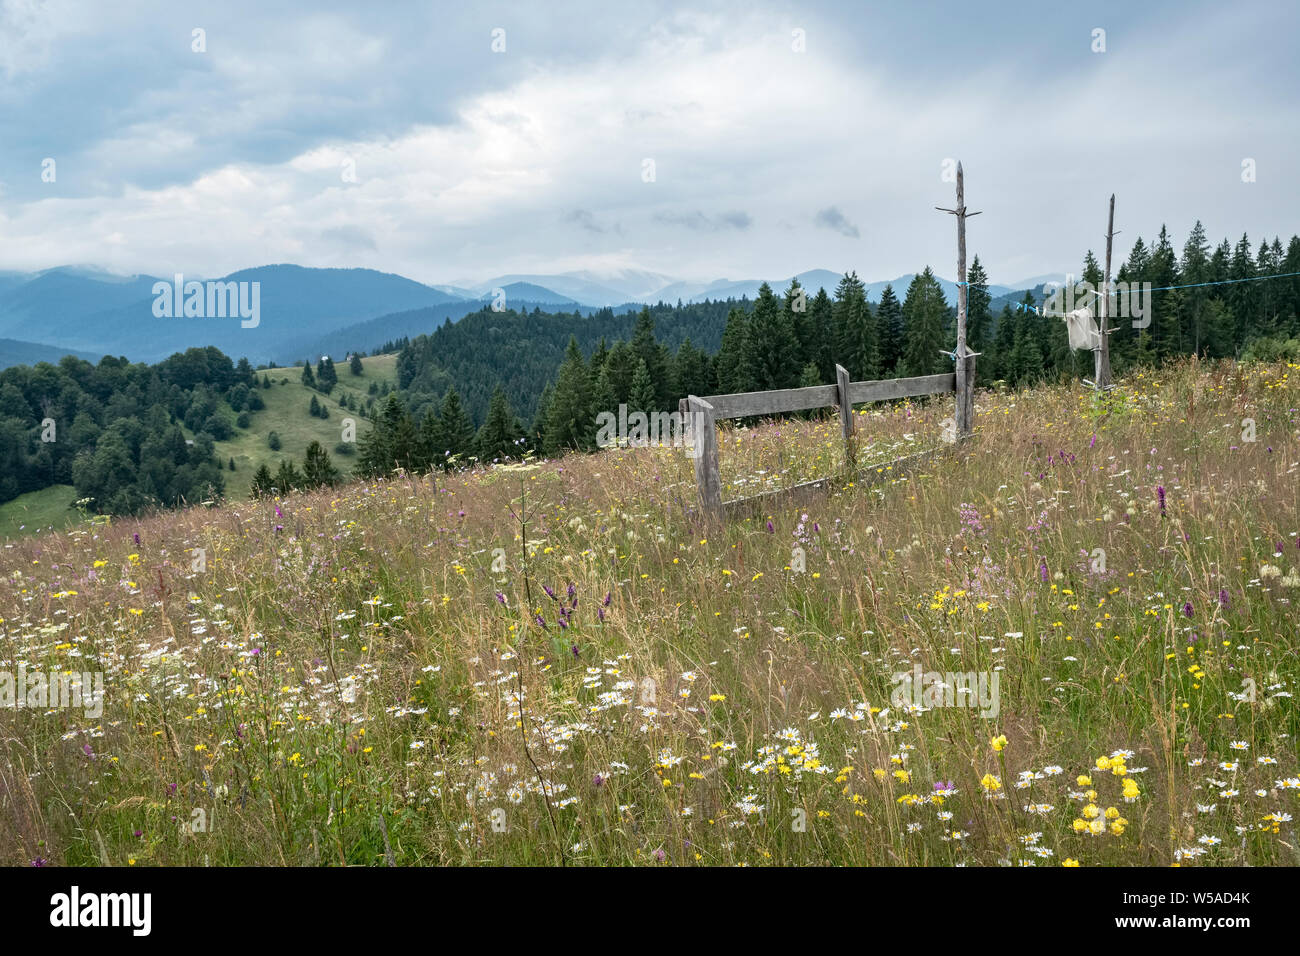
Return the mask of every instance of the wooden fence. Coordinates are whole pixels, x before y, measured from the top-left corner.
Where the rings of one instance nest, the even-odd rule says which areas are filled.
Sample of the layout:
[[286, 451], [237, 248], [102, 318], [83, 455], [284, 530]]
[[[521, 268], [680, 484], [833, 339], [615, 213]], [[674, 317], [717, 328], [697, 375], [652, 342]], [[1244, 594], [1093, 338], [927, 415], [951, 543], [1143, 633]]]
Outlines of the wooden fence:
[[[976, 354], [967, 347], [967, 284], [965, 220], [981, 213], [966, 210], [963, 171], [960, 161], [956, 167], [956, 208], [935, 207], [955, 216], [957, 228], [957, 280], [956, 349], [947, 355], [954, 361], [953, 373], [888, 380], [850, 382], [847, 370], [836, 365], [836, 385], [684, 398], [678, 406], [683, 422], [689, 422], [694, 442], [695, 470], [702, 512], [711, 517], [727, 517], [754, 509], [771, 496], [795, 494], [828, 486], [836, 478], [826, 477], [768, 493], [724, 502], [722, 498], [715, 422], [725, 419], [775, 415], [837, 405], [846, 446], [847, 473], [853, 477], [868, 480], [890, 468], [898, 468], [934, 453], [924, 452], [880, 464], [866, 475], [859, 474], [853, 441], [852, 405], [935, 394], [955, 394], [955, 406], [952, 435], [944, 439], [954, 442], [966, 439], [972, 433]], [[1107, 250], [1107, 282], [1109, 278], [1109, 234]], [[1113, 233], [1113, 196], [1111, 229]]]
[[[720, 420], [777, 415], [834, 406], [838, 406], [849, 472], [858, 478], [854, 441], [853, 405], [929, 395], [958, 393], [957, 372], [907, 378], [852, 382], [843, 366], [836, 365], [836, 385], [682, 398], [678, 408], [684, 423], [689, 421], [701, 510], [710, 517], [731, 517], [759, 508], [764, 501], [779, 495], [795, 495], [825, 488], [837, 479], [829, 476], [763, 494], [723, 502], [715, 424]], [[964, 395], [958, 395], [954, 440], [968, 437], [973, 416], [973, 396], [975, 377], [975, 357], [972, 353], [965, 358]], [[878, 464], [875, 469], [897, 468], [931, 455], [932, 450]]]

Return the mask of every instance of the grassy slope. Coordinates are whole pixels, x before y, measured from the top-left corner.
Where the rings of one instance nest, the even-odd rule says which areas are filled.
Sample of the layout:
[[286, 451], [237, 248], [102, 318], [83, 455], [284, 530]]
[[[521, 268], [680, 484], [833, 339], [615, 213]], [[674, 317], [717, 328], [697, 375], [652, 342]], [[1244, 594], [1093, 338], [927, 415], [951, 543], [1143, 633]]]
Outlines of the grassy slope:
[[69, 485], [58, 485], [21, 495], [10, 501], [0, 505], [0, 540], [4, 540], [31, 535], [48, 528], [65, 529], [80, 520], [80, 514], [70, 507], [76, 498], [75, 489]]
[[[241, 499], [247, 497], [253, 475], [259, 465], [265, 462], [274, 473], [280, 460], [291, 459], [300, 467], [307, 447], [314, 440], [319, 440], [330, 454], [335, 466], [345, 475], [350, 474], [357, 458], [337, 455], [334, 450], [340, 440], [343, 418], [351, 417], [355, 419], [358, 443], [370, 427], [368, 421], [341, 407], [337, 402], [346, 391], [365, 401], [371, 382], [396, 384], [395, 354], [363, 358], [363, 375], [353, 376], [344, 363], [337, 363], [339, 383], [328, 397], [301, 384], [301, 371], [298, 367], [258, 371], [259, 382], [263, 374], [270, 376], [272, 388], [258, 390], [267, 408], [251, 414], [250, 429], [238, 430], [231, 440], [216, 443], [216, 455], [225, 465], [232, 456], [236, 463], [236, 472], [225, 471], [227, 497]], [[330, 419], [313, 418], [308, 412], [312, 395], [329, 408]], [[267, 439], [272, 430], [278, 433], [283, 445], [278, 452], [270, 450]]]
[[[216, 455], [223, 464], [227, 498], [238, 500], [248, 496], [254, 472], [264, 462], [274, 473], [281, 460], [292, 459], [300, 468], [307, 447], [313, 439], [321, 442], [344, 477], [350, 476], [357, 459], [336, 454], [344, 417], [352, 417], [356, 423], [356, 436], [358, 443], [371, 427], [367, 420], [337, 404], [346, 391], [365, 401], [371, 382], [396, 384], [396, 353], [363, 358], [363, 374], [354, 377], [345, 364], [338, 365], [339, 383], [328, 397], [301, 384], [300, 368], [269, 369], [257, 372], [260, 381], [263, 374], [270, 376], [273, 388], [257, 390], [267, 407], [252, 414], [248, 430], [237, 429], [231, 440], [215, 443]], [[76, 497], [73, 486], [61, 485], [26, 494], [0, 505], [0, 540], [27, 536], [50, 527], [65, 529], [81, 521], [79, 513], [69, 507]], [[308, 411], [313, 395], [330, 410], [330, 419], [313, 418]], [[281, 437], [282, 447], [278, 452], [270, 450], [267, 437], [274, 430]], [[236, 416], [227, 405], [223, 409], [233, 426]], [[228, 461], [234, 457], [236, 472], [228, 471]]]
[[[789, 864], [1059, 865], [1296, 864], [1300, 791], [1294, 601], [1300, 593], [1300, 366], [1186, 365], [1124, 380], [1102, 406], [1081, 386], [979, 394], [974, 439], [918, 470], [861, 483], [724, 526], [695, 524], [682, 510], [696, 498], [691, 461], [672, 449], [613, 450], [534, 466], [358, 484], [316, 493], [114, 523], [108, 534], [49, 534], [0, 550], [2, 652], [43, 669], [105, 670], [105, 712], [0, 710], [0, 766], [23, 767], [0, 806], [0, 862], [184, 864], [373, 864], [394, 863]], [[831, 420], [719, 432], [726, 496], [824, 473], [842, 461], [838, 422]], [[892, 699], [894, 675], [921, 669], [993, 673], [1000, 679], [996, 713], [939, 705], [921, 712]], [[871, 408], [857, 418], [867, 463], [935, 439], [952, 405], [942, 401]], [[199, 807], [217, 822], [203, 835], [177, 829]], [[521, 565], [521, 512], [532, 557]], [[1243, 418], [1253, 419], [1257, 441], [1243, 441]]]

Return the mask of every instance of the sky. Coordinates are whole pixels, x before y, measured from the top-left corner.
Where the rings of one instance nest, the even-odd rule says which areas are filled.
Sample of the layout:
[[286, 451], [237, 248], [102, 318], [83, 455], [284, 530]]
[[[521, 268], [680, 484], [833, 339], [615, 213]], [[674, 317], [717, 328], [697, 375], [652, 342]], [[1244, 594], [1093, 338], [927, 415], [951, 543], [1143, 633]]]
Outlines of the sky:
[[642, 270], [688, 280], [778, 278], [819, 267], [881, 281], [931, 265], [944, 277], [956, 275], [955, 220], [933, 208], [954, 205], [953, 162], [962, 161], [969, 209], [968, 244], [996, 283], [1079, 269], [1085, 249], [1103, 249], [1107, 200], [1116, 193], [1117, 257], [1167, 224], [1179, 248], [1197, 218], [1214, 241], [1300, 232], [1300, 60], [1294, 53], [1300, 6], [1291, 2], [904, 3], [636, 2], [384, 3], [152, 2], [81, 0], [0, 0], [0, 270], [31, 271], [75, 263], [127, 274], [215, 276], [268, 263], [375, 268], [433, 284], [477, 282], [502, 274]]

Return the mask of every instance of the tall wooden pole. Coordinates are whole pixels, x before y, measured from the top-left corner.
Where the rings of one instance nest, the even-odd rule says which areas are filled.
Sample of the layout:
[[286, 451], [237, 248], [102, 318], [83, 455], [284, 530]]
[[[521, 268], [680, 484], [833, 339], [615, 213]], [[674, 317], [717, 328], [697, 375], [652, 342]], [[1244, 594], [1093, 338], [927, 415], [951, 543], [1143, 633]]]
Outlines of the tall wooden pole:
[[1109, 204], [1108, 231], [1106, 237], [1105, 270], [1101, 302], [1099, 337], [1099, 346], [1095, 354], [1095, 368], [1094, 381], [1096, 390], [1110, 388], [1112, 381], [1109, 352], [1109, 332], [1108, 323], [1111, 294], [1110, 280], [1111, 270], [1115, 197], [1112, 193]]
[[956, 374], [955, 391], [956, 400], [955, 419], [957, 436], [962, 439], [972, 433], [973, 421], [974, 354], [969, 352], [967, 345], [967, 306], [968, 296], [966, 264], [965, 219], [980, 212], [967, 212], [964, 202], [964, 176], [962, 166], [958, 163], [956, 173], [956, 209], [936, 208], [954, 215], [957, 221], [958, 257], [957, 269], [958, 279], [957, 344], [953, 354]]

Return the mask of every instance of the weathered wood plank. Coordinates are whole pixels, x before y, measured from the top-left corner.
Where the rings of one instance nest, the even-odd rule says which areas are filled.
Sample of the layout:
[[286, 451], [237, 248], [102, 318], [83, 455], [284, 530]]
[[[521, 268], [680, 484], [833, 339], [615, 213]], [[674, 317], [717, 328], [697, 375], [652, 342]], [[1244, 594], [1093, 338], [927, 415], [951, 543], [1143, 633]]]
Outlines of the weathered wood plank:
[[727, 394], [706, 396], [703, 400], [711, 405], [716, 420], [769, 415], [826, 407], [838, 404], [838, 390], [836, 386], [828, 385], [802, 388]]
[[974, 415], [974, 395], [976, 372], [976, 356], [968, 353], [963, 361], [958, 361], [959, 371], [957, 376], [958, 388], [956, 395], [956, 405], [955, 420], [959, 439], [966, 439], [972, 434]]
[[944, 445], [890, 460], [876, 462], [846, 476], [835, 476], [803, 482], [792, 486], [723, 502], [722, 509], [725, 518], [729, 519], [762, 513], [763, 509], [775, 501], [791, 504], [811, 499], [817, 495], [845, 485], [850, 482], [867, 485], [885, 481], [941, 455], [952, 447]]
[[846, 453], [846, 461], [851, 469], [854, 462], [854, 445], [853, 436], [854, 426], [850, 393], [851, 380], [848, 372], [842, 365], [836, 364], [835, 368], [837, 383], [837, 399]]
[[837, 387], [836, 402], [839, 408], [843, 436], [846, 442], [852, 437], [853, 431], [852, 404], [850, 397], [850, 390], [851, 382], [849, 374], [843, 366], [838, 364], [834, 367], [836, 371]]
[[851, 404], [898, 399], [933, 394], [942, 394], [956, 392], [956, 377], [954, 373], [942, 373], [934, 375], [850, 383], [849, 389]]
[[832, 477], [805, 482], [795, 485], [725, 502], [722, 506], [726, 519], [761, 513], [764, 507], [774, 501], [780, 501], [787, 504], [813, 499], [819, 493], [830, 490], [837, 482]]
[[687, 400], [692, 443], [691, 453], [694, 457], [694, 467], [701, 507], [707, 515], [718, 516], [723, 515], [718, 450], [714, 409], [709, 402], [691, 395]]

